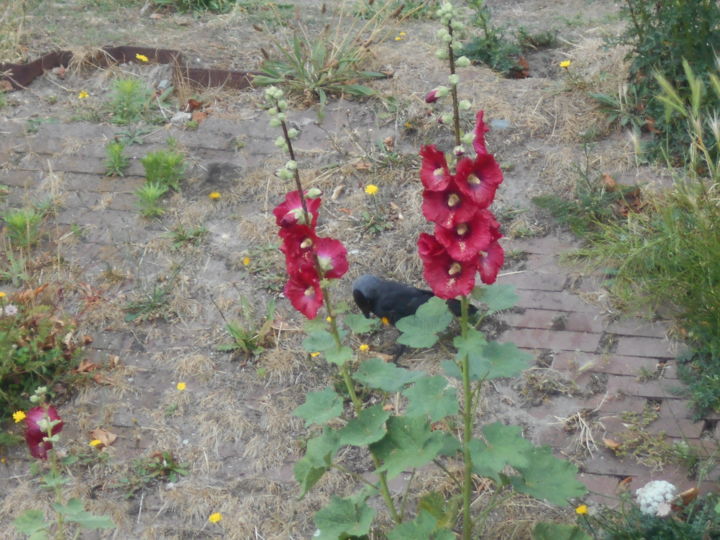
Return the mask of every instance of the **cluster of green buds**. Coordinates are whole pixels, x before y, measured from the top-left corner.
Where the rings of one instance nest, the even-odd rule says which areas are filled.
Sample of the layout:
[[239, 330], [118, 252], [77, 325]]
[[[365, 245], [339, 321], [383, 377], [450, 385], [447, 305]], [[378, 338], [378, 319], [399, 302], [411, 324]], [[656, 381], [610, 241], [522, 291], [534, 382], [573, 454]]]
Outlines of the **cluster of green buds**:
[[299, 131], [293, 127], [288, 129], [286, 124], [288, 103], [284, 98], [284, 93], [281, 89], [274, 86], [269, 86], [265, 92], [265, 97], [267, 105], [267, 111], [270, 116], [270, 127], [283, 127], [283, 135], [278, 137], [275, 141], [275, 146], [284, 150], [288, 150], [288, 144], [287, 139], [294, 139], [299, 135]]
[[276, 170], [276, 175], [280, 178], [284, 180], [290, 180], [294, 178], [295, 172], [297, 169], [297, 162], [294, 160], [290, 160], [281, 168]]
[[458, 134], [457, 144], [454, 150], [455, 155], [460, 156], [465, 152], [463, 145], [472, 144], [475, 135], [471, 132], [459, 134], [459, 111], [469, 111], [472, 107], [471, 101], [457, 99], [457, 89], [460, 79], [455, 69], [471, 65], [471, 61], [465, 56], [455, 57], [462, 49], [461, 39], [464, 35], [465, 25], [460, 19], [461, 13], [449, 2], [444, 2], [437, 11], [437, 15], [443, 25], [437, 33], [437, 37], [443, 42], [443, 47], [439, 48], [436, 54], [437, 58], [449, 60], [450, 72], [448, 76], [449, 88], [445, 86], [440, 86], [427, 93], [425, 97], [426, 103], [435, 103], [438, 99], [451, 96], [453, 103], [452, 112], [446, 112], [437, 117], [441, 124], [454, 125], [455, 129]]
[[44, 403], [48, 389], [44, 385], [36, 389], [33, 395], [29, 398], [32, 403]]

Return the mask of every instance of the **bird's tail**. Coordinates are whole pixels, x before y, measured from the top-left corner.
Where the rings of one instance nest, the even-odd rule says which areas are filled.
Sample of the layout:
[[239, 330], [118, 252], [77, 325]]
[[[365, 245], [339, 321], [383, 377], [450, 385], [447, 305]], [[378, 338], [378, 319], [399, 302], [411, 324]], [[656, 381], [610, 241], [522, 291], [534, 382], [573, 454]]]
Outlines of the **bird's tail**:
[[[451, 312], [457, 317], [461, 317], [461, 302], [456, 299], [450, 299], [446, 301]], [[470, 303], [468, 312], [471, 316], [477, 313], [477, 308]]]

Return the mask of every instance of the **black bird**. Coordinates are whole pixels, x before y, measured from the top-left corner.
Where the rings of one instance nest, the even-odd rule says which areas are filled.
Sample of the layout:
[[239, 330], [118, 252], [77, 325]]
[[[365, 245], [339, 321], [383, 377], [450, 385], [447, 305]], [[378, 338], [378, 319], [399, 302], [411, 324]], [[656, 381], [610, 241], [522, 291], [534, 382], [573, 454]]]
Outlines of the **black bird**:
[[[415, 314], [418, 308], [434, 296], [432, 292], [397, 282], [384, 280], [372, 275], [367, 274], [359, 277], [353, 283], [353, 296], [356, 303], [366, 318], [372, 313], [381, 318], [386, 317], [391, 324], [395, 325], [398, 320], [404, 317]], [[456, 317], [461, 315], [461, 303], [455, 299], [451, 299], [446, 301], [450, 310]], [[469, 312], [474, 313], [478, 310], [473, 306], [469, 306]]]

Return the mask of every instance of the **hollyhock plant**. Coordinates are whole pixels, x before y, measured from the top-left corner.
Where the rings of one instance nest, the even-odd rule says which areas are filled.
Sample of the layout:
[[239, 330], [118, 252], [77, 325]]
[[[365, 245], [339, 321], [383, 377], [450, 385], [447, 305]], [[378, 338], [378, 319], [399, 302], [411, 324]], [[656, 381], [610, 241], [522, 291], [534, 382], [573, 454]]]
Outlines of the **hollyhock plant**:
[[423, 201], [422, 208], [423, 214], [429, 221], [437, 223], [441, 226], [449, 228], [457, 225], [455, 224], [469, 221], [478, 209], [468, 197], [464, 197], [454, 181], [448, 184], [447, 190], [441, 191], [430, 191], [426, 190], [423, 194]]
[[480, 208], [486, 208], [493, 202], [496, 190], [503, 180], [502, 172], [494, 157], [490, 154], [478, 155], [474, 161], [468, 158], [462, 158], [458, 163], [455, 178], [456, 185], [462, 194], [470, 198]]
[[486, 250], [495, 239], [492, 230], [493, 223], [497, 223], [491, 213], [487, 210], [481, 210], [468, 221], [460, 223], [451, 228], [447, 228], [436, 225], [435, 230], [435, 238], [447, 251], [452, 258], [458, 261], [467, 261], [477, 258], [479, 252]]
[[51, 435], [55, 435], [61, 431], [63, 427], [63, 423], [57, 411], [54, 407], [50, 406], [46, 408], [42, 406], [31, 408], [26, 414], [25, 421], [26, 426], [25, 433], [25, 439], [31, 454], [35, 458], [44, 460], [47, 459], [47, 451], [53, 448], [52, 442], [45, 440], [48, 437], [49, 423], [53, 421], [60, 421], [51, 428]]
[[291, 275], [284, 288], [284, 294], [290, 301], [294, 308], [310, 319], [314, 319], [323, 303], [323, 293], [320, 285], [320, 281], [315, 272], [299, 271]]

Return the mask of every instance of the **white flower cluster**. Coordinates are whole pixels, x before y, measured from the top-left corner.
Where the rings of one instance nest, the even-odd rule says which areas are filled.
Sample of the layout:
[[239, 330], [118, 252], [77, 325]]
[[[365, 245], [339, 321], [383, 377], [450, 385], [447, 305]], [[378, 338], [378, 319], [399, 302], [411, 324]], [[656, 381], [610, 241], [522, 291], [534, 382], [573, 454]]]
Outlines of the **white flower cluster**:
[[645, 486], [636, 490], [636, 499], [642, 513], [651, 515], [662, 516], [668, 515], [670, 511], [670, 503], [675, 497], [677, 493], [677, 488], [672, 484], [663, 480], [656, 480], [647, 483]]
[[0, 316], [5, 316], [9, 317], [17, 315], [18, 311], [18, 309], [15, 305], [11, 304], [7, 304], [4, 308], [0, 307]]

